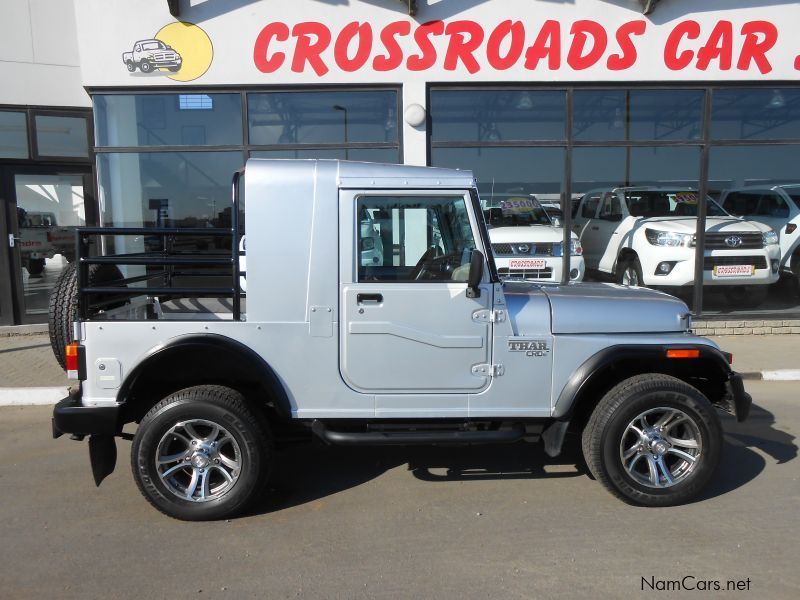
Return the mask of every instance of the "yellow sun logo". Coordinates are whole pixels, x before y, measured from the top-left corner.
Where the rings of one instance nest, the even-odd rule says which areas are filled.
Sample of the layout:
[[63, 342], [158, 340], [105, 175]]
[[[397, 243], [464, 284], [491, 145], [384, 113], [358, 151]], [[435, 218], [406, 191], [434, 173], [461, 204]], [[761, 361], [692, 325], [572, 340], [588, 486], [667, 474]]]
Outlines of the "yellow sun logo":
[[207, 71], [211, 64], [213, 57], [213, 46], [209, 37], [203, 29], [194, 24], [186, 22], [175, 22], [167, 25], [159, 30], [154, 37], [179, 53], [182, 60], [179, 70], [167, 76], [172, 80], [181, 81], [191, 81], [200, 77]]

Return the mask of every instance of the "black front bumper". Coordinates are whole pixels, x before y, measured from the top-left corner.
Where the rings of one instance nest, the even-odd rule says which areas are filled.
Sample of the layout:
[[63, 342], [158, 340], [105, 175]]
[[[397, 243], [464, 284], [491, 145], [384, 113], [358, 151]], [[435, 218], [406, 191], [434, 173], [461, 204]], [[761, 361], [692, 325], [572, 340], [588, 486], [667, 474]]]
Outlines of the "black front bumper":
[[114, 435], [120, 432], [119, 414], [120, 406], [82, 406], [80, 389], [73, 389], [70, 394], [55, 405], [53, 412], [52, 423], [53, 437], [57, 438], [64, 434], [87, 435]]
[[726, 394], [725, 401], [727, 410], [736, 416], [738, 422], [743, 422], [748, 418], [752, 403], [752, 397], [745, 391], [742, 378], [739, 374], [732, 371], [726, 384]]

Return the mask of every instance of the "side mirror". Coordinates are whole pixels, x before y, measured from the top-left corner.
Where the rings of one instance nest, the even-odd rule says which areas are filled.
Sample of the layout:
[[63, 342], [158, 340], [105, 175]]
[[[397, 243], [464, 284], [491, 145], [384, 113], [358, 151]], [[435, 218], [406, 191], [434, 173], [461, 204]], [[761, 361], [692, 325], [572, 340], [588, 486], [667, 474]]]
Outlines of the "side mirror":
[[479, 298], [481, 293], [479, 286], [483, 275], [484, 261], [484, 256], [481, 251], [474, 249], [471, 254], [470, 269], [467, 284], [468, 284], [466, 294], [467, 298]]

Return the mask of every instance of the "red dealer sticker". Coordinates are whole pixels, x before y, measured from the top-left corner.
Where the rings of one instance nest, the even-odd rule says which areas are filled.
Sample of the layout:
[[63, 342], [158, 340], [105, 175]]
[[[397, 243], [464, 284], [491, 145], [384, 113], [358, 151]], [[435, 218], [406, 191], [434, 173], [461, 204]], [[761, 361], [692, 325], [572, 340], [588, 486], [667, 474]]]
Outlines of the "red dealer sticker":
[[510, 268], [523, 269], [529, 269], [540, 270], [546, 268], [546, 261], [543, 259], [511, 259], [509, 266]]
[[754, 265], [722, 265], [714, 267], [713, 274], [716, 277], [749, 277], [753, 275], [755, 270]]

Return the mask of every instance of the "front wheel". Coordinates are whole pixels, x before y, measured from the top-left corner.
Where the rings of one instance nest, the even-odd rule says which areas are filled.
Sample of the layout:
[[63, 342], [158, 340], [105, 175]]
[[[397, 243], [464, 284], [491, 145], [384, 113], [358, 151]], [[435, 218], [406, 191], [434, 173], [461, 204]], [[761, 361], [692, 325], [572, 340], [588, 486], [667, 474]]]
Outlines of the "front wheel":
[[153, 69], [153, 65], [149, 62], [146, 60], [142, 60], [139, 65], [140, 70], [144, 73], [148, 73], [152, 71]]
[[262, 491], [270, 472], [272, 453], [272, 441], [267, 424], [247, 407], [241, 394], [227, 387], [204, 385], [181, 390], [162, 400], [145, 415], [134, 437], [131, 458], [134, 477], [142, 494], [158, 510], [177, 519], [194, 521], [226, 518], [243, 511]]
[[635, 256], [620, 261], [617, 267], [616, 276], [616, 283], [628, 286], [643, 286], [643, 281], [642, 268], [639, 259]]
[[721, 455], [722, 431], [718, 416], [707, 398], [695, 388], [676, 378], [660, 374], [643, 374], [623, 381], [606, 394], [594, 410], [583, 432], [582, 438], [583, 454], [590, 471], [598, 481], [612, 493], [627, 503], [644, 506], [670, 506], [686, 502], [698, 494], [706, 485], [717, 467]]

